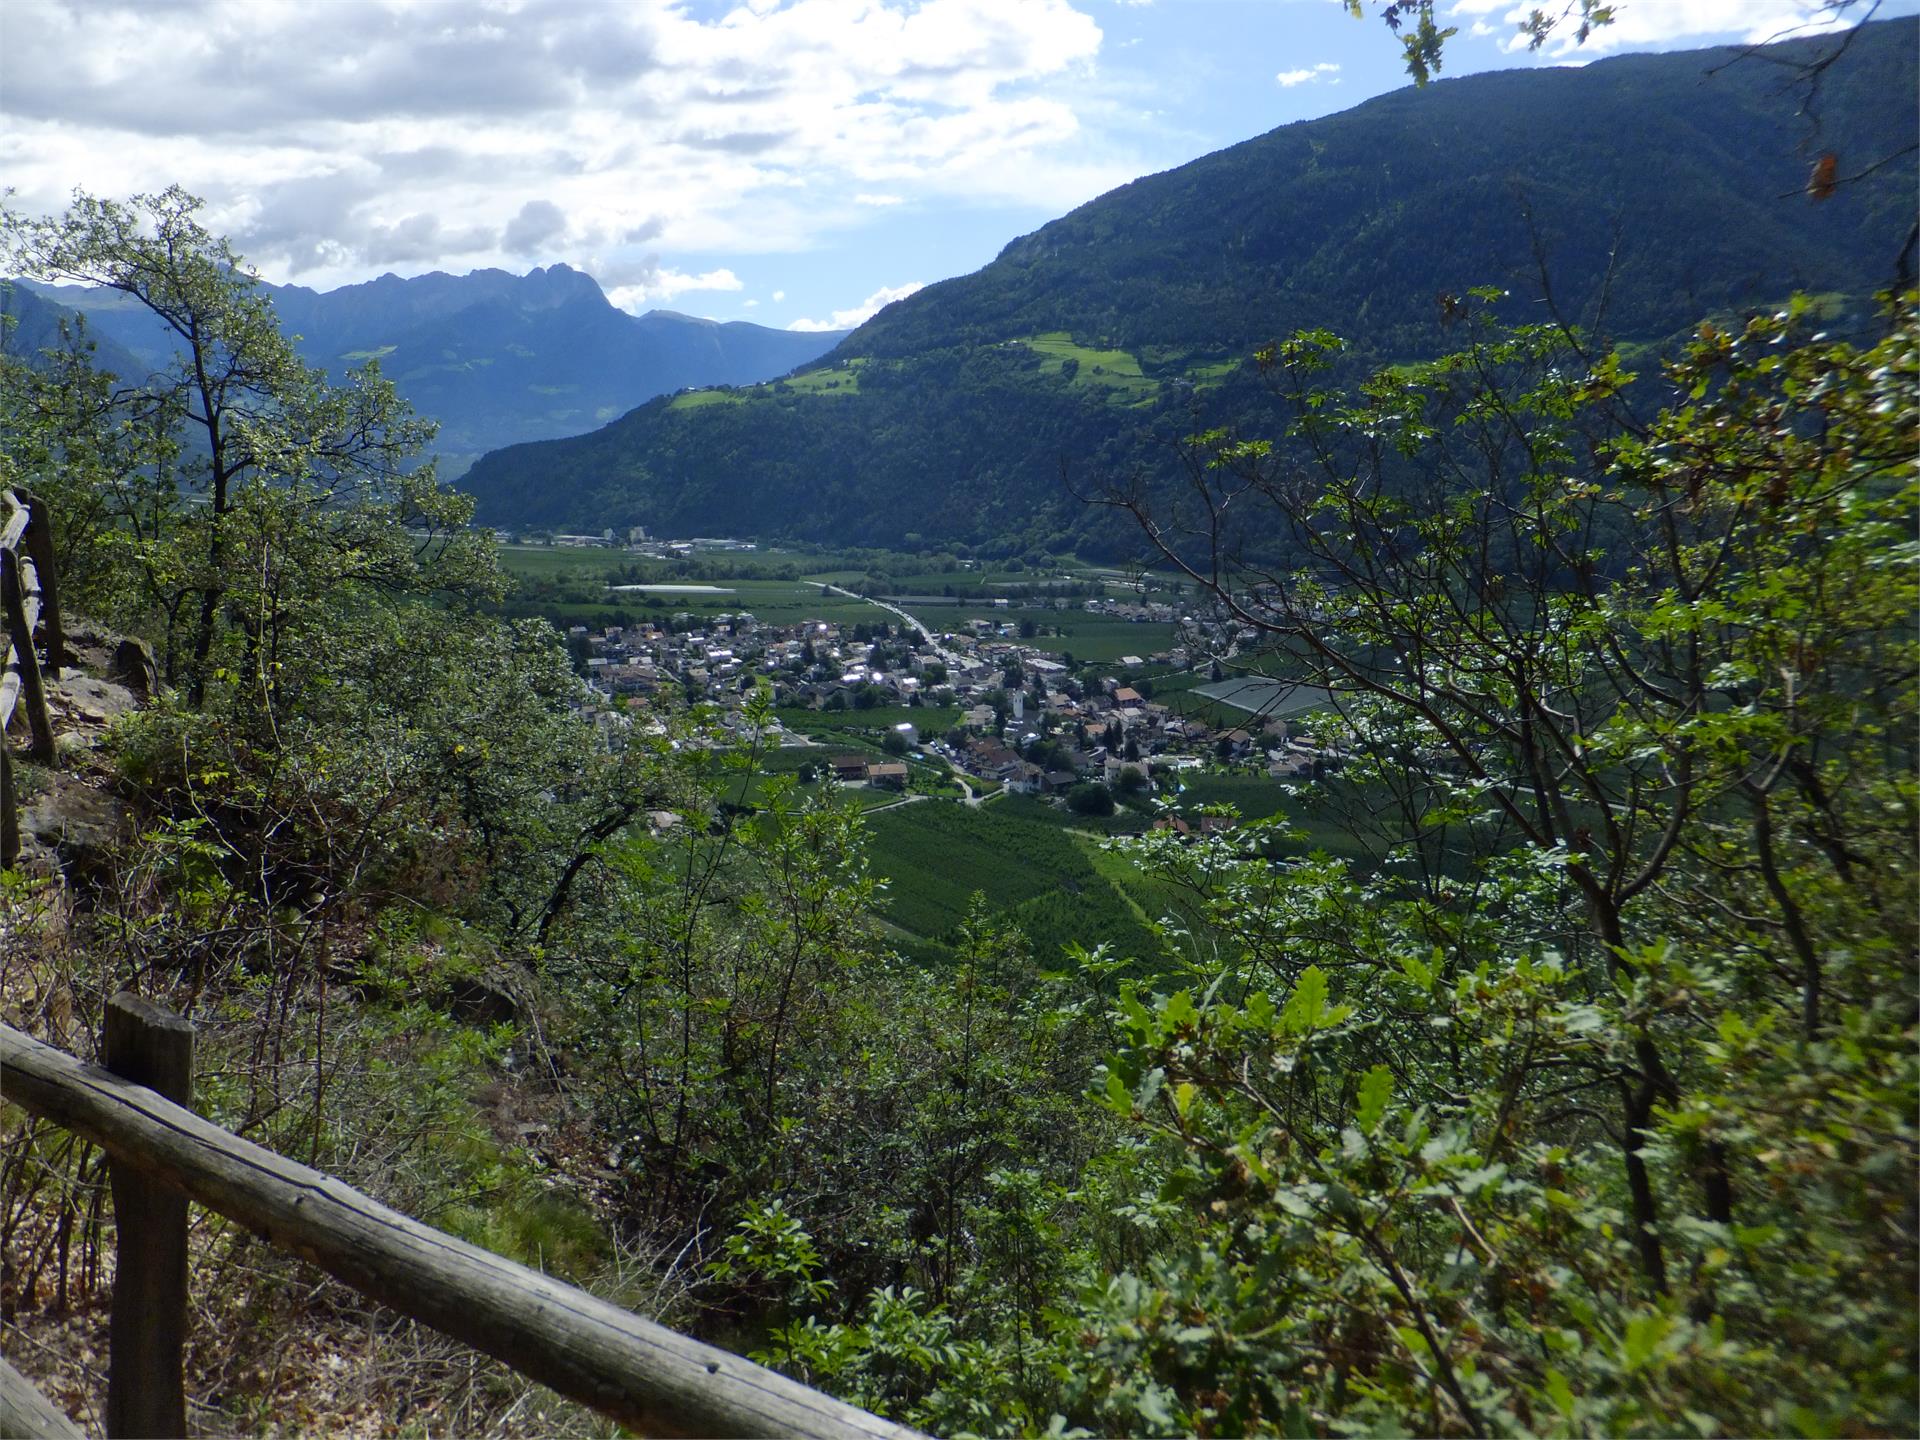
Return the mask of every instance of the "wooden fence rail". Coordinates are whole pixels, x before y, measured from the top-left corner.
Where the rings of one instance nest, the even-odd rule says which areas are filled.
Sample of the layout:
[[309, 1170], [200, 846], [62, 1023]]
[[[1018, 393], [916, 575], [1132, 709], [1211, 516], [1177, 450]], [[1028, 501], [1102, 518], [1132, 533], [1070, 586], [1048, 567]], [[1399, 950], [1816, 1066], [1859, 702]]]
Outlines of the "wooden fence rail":
[[[698, 1342], [395, 1212], [334, 1179], [225, 1131], [140, 1083], [76, 1059], [0, 1024], [0, 1097], [86, 1137], [108, 1152], [117, 1207], [124, 1174], [157, 1183], [233, 1220], [403, 1314], [472, 1345], [559, 1392], [647, 1435], [863, 1437], [909, 1440], [917, 1434], [723, 1350]], [[148, 1028], [183, 1023], [124, 994], [111, 1003], [118, 1053], [142, 1053]], [[121, 1214], [121, 1264], [159, 1237], [130, 1234]], [[118, 1283], [111, 1366], [121, 1366]]]
[[0, 1440], [83, 1440], [83, 1433], [5, 1360], [0, 1358]]
[[0, 490], [0, 608], [6, 623], [4, 661], [0, 663], [0, 867], [11, 867], [18, 858], [20, 839], [11, 745], [6, 733], [23, 701], [30, 733], [29, 756], [39, 764], [53, 764], [55, 745], [41, 664], [33, 642], [37, 629], [44, 637], [47, 671], [56, 679], [65, 657], [49, 520], [43, 504], [14, 490]]

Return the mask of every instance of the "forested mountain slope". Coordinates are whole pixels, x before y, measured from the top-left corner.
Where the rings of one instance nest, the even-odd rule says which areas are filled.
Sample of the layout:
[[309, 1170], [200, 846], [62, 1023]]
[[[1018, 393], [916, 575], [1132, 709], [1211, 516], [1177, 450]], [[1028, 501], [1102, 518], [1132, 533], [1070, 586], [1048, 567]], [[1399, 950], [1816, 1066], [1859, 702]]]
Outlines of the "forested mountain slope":
[[1542, 261], [1563, 315], [1628, 342], [1661, 343], [1706, 315], [1772, 304], [1799, 290], [1859, 301], [1890, 280], [1912, 217], [1911, 165], [1893, 164], [1817, 203], [1804, 192], [1812, 162], [1831, 150], [1843, 177], [1885, 159], [1910, 140], [1918, 27], [1904, 19], [1866, 26], [1822, 77], [1814, 117], [1788, 63], [1831, 53], [1834, 39], [1788, 42], [1734, 64], [1731, 49], [1620, 57], [1576, 69], [1486, 74], [1395, 92], [1341, 114], [1286, 127], [1112, 192], [1008, 246], [991, 265], [887, 307], [805, 375], [781, 385], [657, 400], [592, 435], [487, 455], [463, 481], [494, 522], [738, 529], [894, 543], [918, 534], [1007, 544], [1122, 545], [1126, 530], [1078, 503], [1060, 479], [1063, 459], [1087, 477], [1165, 473], [1173, 442], [1202, 423], [1259, 422], [1261, 392], [1241, 363], [1254, 347], [1302, 326], [1331, 328], [1376, 362], [1435, 353], [1445, 342], [1440, 295], [1493, 284], [1513, 291], [1509, 319], [1544, 318]]
[[[636, 317], [610, 304], [593, 278], [562, 263], [522, 275], [487, 269], [460, 276], [437, 273], [405, 279], [394, 275], [322, 293], [304, 287], [263, 285], [285, 329], [298, 336], [302, 357], [335, 373], [373, 357], [418, 412], [441, 423], [436, 448], [455, 470], [489, 448], [589, 431], [649, 398], [691, 386], [752, 383], [782, 374], [830, 349], [841, 334], [788, 332], [742, 322], [722, 323], [658, 310]], [[93, 330], [152, 366], [172, 351], [173, 341], [150, 313], [121, 296], [71, 287], [35, 287], [41, 297], [86, 313]]]
[[[0, 282], [0, 353], [30, 358], [45, 350], [63, 346], [62, 325], [67, 325], [69, 334], [80, 334], [81, 314], [46, 297], [31, 286], [14, 282]], [[93, 363], [104, 369], [123, 374], [135, 373], [142, 363], [123, 346], [90, 328], [85, 336], [94, 346]]]

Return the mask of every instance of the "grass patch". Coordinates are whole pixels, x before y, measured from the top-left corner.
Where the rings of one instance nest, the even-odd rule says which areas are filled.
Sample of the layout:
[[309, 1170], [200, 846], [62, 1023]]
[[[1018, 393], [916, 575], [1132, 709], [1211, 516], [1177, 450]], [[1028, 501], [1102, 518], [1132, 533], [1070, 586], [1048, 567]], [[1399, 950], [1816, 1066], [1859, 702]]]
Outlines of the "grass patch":
[[688, 410], [717, 405], [738, 405], [779, 396], [850, 396], [859, 393], [859, 368], [866, 363], [865, 357], [856, 357], [833, 366], [748, 386], [690, 390], [674, 397], [669, 406], [670, 410]]
[[734, 390], [717, 388], [687, 391], [674, 397], [669, 406], [669, 410], [688, 410], [717, 405], [734, 405], [746, 403], [747, 396]]
[[[1125, 655], [1147, 656], [1170, 649], [1176, 641], [1177, 629], [1171, 623], [1139, 622], [1077, 610], [1058, 611], [1042, 607], [1002, 609], [963, 599], [950, 603], [921, 602], [903, 607], [936, 632], [962, 632], [973, 619], [1014, 626], [1020, 643], [1053, 656], [1071, 655], [1076, 663], [1110, 663]], [[1021, 620], [1030, 619], [1047, 632], [1021, 640], [1016, 630]]]
[[865, 364], [865, 359], [856, 357], [829, 368], [818, 369], [770, 382], [770, 387], [775, 393], [784, 394], [843, 396], [857, 394], [859, 390], [859, 368]]
[[1107, 390], [1110, 398], [1134, 401], [1152, 399], [1159, 394], [1159, 383], [1142, 373], [1138, 359], [1127, 351], [1095, 348], [1077, 344], [1067, 332], [1053, 332], [1019, 341], [1041, 356], [1041, 374], [1058, 375], [1067, 372], [1071, 362], [1071, 383], [1078, 388]]

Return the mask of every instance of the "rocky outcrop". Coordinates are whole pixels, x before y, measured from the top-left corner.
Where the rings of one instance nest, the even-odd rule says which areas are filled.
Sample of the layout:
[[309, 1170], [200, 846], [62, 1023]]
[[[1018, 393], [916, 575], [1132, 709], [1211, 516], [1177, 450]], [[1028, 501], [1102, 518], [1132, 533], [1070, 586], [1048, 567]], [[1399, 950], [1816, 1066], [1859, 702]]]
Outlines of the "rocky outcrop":
[[56, 771], [47, 773], [46, 788], [28, 797], [21, 814], [22, 859], [30, 864], [36, 854], [51, 860], [70, 881], [83, 883], [104, 872], [114, 852], [133, 836], [131, 808], [112, 792], [81, 777]]

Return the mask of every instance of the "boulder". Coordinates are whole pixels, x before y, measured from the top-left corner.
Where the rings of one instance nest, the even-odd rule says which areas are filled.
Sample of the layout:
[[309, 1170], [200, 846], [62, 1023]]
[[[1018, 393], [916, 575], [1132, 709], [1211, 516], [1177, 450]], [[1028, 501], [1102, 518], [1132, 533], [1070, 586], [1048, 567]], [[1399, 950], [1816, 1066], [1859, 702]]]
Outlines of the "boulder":
[[115, 646], [107, 673], [108, 679], [127, 688], [140, 703], [150, 700], [158, 687], [158, 672], [151, 645], [145, 640], [133, 637], [124, 637]]
[[71, 673], [64, 679], [53, 683], [51, 687], [55, 699], [81, 721], [96, 724], [105, 724], [138, 707], [143, 698], [127, 685], [85, 674]]
[[27, 801], [21, 812], [22, 841], [50, 853], [70, 880], [85, 881], [106, 871], [115, 852], [132, 836], [130, 808], [109, 792], [60, 772], [52, 772], [47, 788]]

